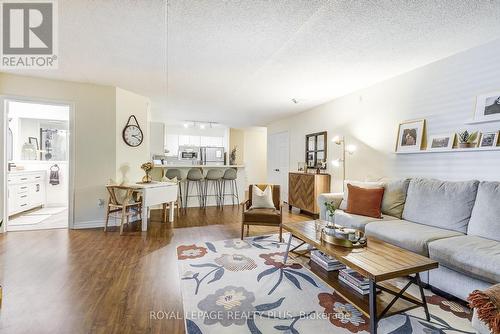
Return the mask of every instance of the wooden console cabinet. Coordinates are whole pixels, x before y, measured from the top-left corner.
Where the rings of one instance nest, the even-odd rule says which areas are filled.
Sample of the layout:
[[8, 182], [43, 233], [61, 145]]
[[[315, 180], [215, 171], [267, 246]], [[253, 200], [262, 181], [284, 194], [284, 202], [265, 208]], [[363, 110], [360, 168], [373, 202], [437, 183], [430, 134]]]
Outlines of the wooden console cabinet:
[[290, 172], [289, 175], [288, 203], [291, 210], [292, 206], [312, 214], [318, 215], [320, 211], [318, 204], [318, 194], [330, 192], [330, 186], [331, 176], [328, 174], [318, 174], [299, 172]]

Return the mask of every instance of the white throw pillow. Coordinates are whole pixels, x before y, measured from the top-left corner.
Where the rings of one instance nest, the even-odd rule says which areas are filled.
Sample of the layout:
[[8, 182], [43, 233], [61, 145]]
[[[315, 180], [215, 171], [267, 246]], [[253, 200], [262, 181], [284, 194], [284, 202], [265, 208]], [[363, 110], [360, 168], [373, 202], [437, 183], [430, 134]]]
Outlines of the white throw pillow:
[[344, 181], [344, 191], [343, 198], [339, 207], [339, 209], [344, 210], [344, 212], [347, 208], [348, 196], [348, 189], [347, 184], [349, 184], [362, 188], [371, 189], [380, 188], [384, 188], [386, 183], [382, 181], [355, 181], [348, 180]]
[[252, 185], [252, 204], [251, 208], [253, 209], [258, 208], [275, 208], [273, 201], [272, 194], [272, 190], [271, 186], [268, 185], [264, 191], [263, 191], [258, 187], [254, 185], [253, 187]]

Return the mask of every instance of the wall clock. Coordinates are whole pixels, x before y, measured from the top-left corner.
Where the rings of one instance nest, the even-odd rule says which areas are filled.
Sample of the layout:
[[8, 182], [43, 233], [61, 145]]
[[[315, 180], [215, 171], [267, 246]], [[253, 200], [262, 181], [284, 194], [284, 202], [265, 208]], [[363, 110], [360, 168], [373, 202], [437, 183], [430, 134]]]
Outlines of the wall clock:
[[124, 128], [122, 133], [122, 137], [124, 141], [128, 146], [135, 147], [140, 146], [143, 141], [143, 133], [135, 116], [136, 115], [131, 115], [128, 119], [127, 123]]

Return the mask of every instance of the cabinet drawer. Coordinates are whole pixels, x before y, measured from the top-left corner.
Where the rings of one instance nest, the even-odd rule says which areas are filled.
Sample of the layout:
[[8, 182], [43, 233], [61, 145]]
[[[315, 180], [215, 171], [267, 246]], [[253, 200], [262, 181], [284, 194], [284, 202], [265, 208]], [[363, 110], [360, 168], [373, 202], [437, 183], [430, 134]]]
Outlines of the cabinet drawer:
[[8, 184], [20, 184], [32, 182], [40, 182], [44, 181], [46, 177], [45, 172], [28, 172], [24, 173], [25, 172], [17, 174], [12, 174], [8, 175], [7, 180]]
[[9, 186], [9, 190], [12, 195], [15, 196], [19, 194], [27, 194], [29, 191], [30, 185], [28, 184], [18, 184], [20, 185], [15, 185]]

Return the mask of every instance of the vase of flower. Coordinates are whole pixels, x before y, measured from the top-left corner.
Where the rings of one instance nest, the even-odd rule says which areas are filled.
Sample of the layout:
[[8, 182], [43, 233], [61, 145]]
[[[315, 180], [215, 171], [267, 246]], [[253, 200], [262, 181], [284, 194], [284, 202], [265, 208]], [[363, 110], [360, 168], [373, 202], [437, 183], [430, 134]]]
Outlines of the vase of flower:
[[142, 183], [150, 183], [152, 182], [152, 178], [150, 174], [151, 170], [152, 170], [153, 166], [151, 162], [148, 162], [141, 165], [141, 169], [143, 169], [145, 173], [145, 175], [142, 179]]

